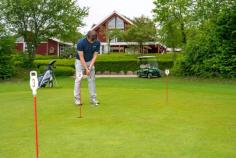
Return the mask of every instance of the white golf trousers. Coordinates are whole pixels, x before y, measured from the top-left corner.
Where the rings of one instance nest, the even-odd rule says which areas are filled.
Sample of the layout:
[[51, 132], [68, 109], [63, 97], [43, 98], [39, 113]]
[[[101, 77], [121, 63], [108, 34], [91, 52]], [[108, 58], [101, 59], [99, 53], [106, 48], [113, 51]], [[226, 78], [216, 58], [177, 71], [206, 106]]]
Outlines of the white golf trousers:
[[[80, 60], [76, 59], [75, 64], [76, 73], [75, 77], [74, 92], [74, 96], [76, 101], [82, 101], [80, 100], [81, 98], [80, 91], [82, 79], [83, 79], [83, 75], [86, 73], [85, 70], [85, 69], [81, 63]], [[96, 100], [96, 95], [95, 78], [95, 68], [94, 65], [90, 71], [90, 76], [87, 76], [89, 92], [90, 94], [90, 99], [92, 100]], [[91, 65], [90, 64], [90, 62], [86, 62], [87, 66]]]

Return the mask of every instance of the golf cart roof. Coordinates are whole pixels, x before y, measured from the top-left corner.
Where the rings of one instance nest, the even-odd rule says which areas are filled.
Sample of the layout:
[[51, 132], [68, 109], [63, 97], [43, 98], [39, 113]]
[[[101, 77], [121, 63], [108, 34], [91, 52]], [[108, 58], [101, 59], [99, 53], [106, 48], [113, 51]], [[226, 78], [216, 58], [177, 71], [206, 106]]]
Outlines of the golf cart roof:
[[156, 56], [141, 56], [137, 58], [140, 59], [145, 59], [152, 58], [156, 58]]

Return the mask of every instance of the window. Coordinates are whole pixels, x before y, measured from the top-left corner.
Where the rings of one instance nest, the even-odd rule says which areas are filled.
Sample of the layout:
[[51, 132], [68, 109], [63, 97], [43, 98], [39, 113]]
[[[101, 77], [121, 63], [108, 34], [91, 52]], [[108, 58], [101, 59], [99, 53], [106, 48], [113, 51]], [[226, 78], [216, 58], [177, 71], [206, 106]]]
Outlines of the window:
[[116, 28], [123, 29], [124, 29], [124, 21], [118, 17], [116, 19]]
[[120, 29], [124, 29], [124, 22], [121, 18], [117, 17], [113, 17], [108, 23], [108, 29], [113, 29], [117, 28]]
[[116, 41], [119, 42], [124, 42], [124, 40], [119, 38], [118, 37]]
[[110, 29], [114, 29], [115, 27], [115, 21], [116, 21], [115, 17], [111, 19], [108, 23], [108, 28]]
[[117, 39], [115, 38], [114, 38], [110, 40], [110, 43], [116, 43]]

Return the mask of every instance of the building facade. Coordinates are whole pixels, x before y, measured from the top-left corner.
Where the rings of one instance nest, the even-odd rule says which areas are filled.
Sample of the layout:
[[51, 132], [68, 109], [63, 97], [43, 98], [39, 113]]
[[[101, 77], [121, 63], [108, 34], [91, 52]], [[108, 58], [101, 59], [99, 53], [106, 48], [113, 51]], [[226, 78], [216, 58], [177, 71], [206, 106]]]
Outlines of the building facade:
[[[36, 54], [41, 55], [50, 55], [61, 56], [67, 52], [65, 51], [69, 51], [73, 49], [73, 44], [71, 43], [63, 42], [58, 39], [54, 38], [51, 38], [46, 41], [42, 42], [37, 46], [36, 50]], [[27, 45], [25, 41], [24, 42], [24, 38], [20, 37], [18, 37], [16, 43], [16, 48], [17, 52], [23, 52], [27, 51]]]
[[[101, 43], [101, 45], [100, 52], [104, 53], [113, 52], [129, 52], [139, 44], [136, 42], [125, 42], [117, 38], [111, 39], [107, 39], [107, 32], [112, 30], [114, 29], [118, 29], [122, 31], [126, 31], [129, 25], [134, 25], [132, 21], [128, 18], [126, 16], [122, 15], [115, 11], [114, 12], [105, 18], [100, 22], [92, 27], [91, 30], [96, 31], [98, 36], [98, 38]], [[166, 52], [166, 47], [163, 45], [157, 42], [145, 42], [143, 48], [145, 53], [161, 53]], [[109, 40], [110, 42], [107, 41]]]

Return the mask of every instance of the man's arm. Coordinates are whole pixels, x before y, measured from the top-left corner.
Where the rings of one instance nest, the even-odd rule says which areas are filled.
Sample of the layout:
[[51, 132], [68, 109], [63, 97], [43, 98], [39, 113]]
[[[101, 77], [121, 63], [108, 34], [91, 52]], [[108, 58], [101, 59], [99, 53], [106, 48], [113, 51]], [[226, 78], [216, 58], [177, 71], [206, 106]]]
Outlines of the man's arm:
[[78, 51], [80, 59], [80, 61], [82, 65], [85, 69], [86, 71], [87, 76], [88, 74], [88, 72], [89, 70], [86, 64], [84, 57], [83, 51]]
[[90, 63], [89, 68], [90, 70], [92, 68], [96, 61], [97, 56], [98, 52], [94, 52], [93, 57]]
[[96, 49], [93, 55], [93, 57], [90, 63], [89, 68], [90, 70], [94, 65], [94, 64], [96, 61], [97, 56], [100, 51], [100, 43], [99, 41], [96, 47]]

